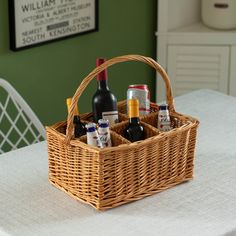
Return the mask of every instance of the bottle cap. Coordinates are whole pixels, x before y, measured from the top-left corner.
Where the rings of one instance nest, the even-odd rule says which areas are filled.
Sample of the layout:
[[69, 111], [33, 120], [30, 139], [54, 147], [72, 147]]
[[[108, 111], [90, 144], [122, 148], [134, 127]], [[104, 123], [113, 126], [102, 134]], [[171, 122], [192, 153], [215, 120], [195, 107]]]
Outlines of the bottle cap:
[[[107, 71], [107, 69], [104, 69], [104, 70], [100, 72], [97, 76], [97, 80], [99, 81], [103, 80], [107, 80], [108, 76]], [[103, 58], [98, 58], [96, 61], [96, 65], [97, 67], [104, 63], [105, 61], [105, 59]]]
[[168, 110], [168, 104], [163, 104], [159, 106], [159, 110]]
[[[71, 104], [72, 102], [72, 98], [67, 98], [66, 101], [68, 113], [69, 113]], [[75, 110], [74, 115], [79, 115], [79, 113], [78, 106], [76, 106]]]
[[105, 119], [99, 119], [98, 121], [99, 127], [104, 128], [110, 127], [109, 126], [109, 120]]
[[129, 85], [128, 88], [133, 88], [140, 89], [145, 90], [143, 89], [148, 89], [148, 85], [144, 84], [136, 84], [132, 85]]
[[129, 99], [128, 102], [128, 108], [129, 118], [135, 117], [139, 117], [139, 100], [137, 99]]
[[86, 124], [87, 133], [88, 132], [94, 132], [96, 129], [96, 124], [91, 122], [91, 123]]

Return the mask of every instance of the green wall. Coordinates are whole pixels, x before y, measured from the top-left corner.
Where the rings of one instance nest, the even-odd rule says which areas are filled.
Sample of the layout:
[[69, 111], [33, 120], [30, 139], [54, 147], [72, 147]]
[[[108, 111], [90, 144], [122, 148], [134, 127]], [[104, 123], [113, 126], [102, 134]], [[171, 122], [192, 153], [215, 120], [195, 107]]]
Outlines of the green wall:
[[[9, 51], [8, 0], [0, 0], [0, 77], [5, 78], [14, 86], [30, 105], [43, 123], [43, 124], [48, 125], [65, 119], [66, 115], [65, 98], [73, 95], [76, 89], [82, 80], [95, 66], [95, 61], [97, 57], [104, 57], [109, 58], [120, 55], [129, 54], [140, 54], [155, 58], [156, 4], [156, 0], [99, 0], [99, 31], [84, 35], [17, 52]], [[148, 84], [154, 100], [155, 73], [152, 69], [145, 65], [138, 62], [129, 62], [113, 66], [109, 68], [109, 86], [119, 100], [125, 99], [126, 95], [127, 85], [135, 83], [144, 83]], [[96, 83], [94, 80], [86, 89], [79, 102], [79, 107], [81, 112], [91, 111], [91, 98], [96, 88]]]

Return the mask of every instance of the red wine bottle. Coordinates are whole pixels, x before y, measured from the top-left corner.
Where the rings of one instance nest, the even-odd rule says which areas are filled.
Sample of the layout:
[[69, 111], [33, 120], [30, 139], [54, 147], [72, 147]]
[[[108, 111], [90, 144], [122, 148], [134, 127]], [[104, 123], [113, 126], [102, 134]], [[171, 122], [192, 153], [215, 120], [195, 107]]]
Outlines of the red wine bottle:
[[129, 122], [128, 126], [125, 128], [124, 133], [124, 137], [130, 141], [133, 142], [134, 142], [145, 139], [144, 138], [144, 129], [142, 125], [140, 124], [139, 113], [139, 100], [137, 99], [132, 99], [128, 100], [128, 106]]
[[[105, 69], [100, 73], [98, 74], [97, 79], [97, 90], [94, 95], [92, 99], [92, 106], [94, 122], [96, 122], [97, 123], [99, 119], [105, 119], [109, 120], [110, 125], [112, 125], [116, 123], [118, 123], [118, 117], [117, 100], [115, 96], [110, 90], [108, 86], [108, 78], [107, 69]], [[96, 64], [97, 66], [101, 65], [105, 61], [103, 58], [99, 58], [98, 60], [97, 58]]]

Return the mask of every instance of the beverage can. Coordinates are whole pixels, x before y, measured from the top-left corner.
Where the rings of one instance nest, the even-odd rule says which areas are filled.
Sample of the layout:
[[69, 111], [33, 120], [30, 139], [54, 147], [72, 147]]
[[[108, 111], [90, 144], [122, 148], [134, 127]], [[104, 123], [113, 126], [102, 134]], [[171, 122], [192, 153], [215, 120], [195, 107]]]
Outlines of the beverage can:
[[146, 115], [150, 113], [150, 93], [148, 87], [148, 85], [142, 84], [137, 84], [133, 85], [129, 85], [128, 87], [127, 94], [127, 103], [129, 99], [138, 99], [139, 101], [139, 108], [140, 114], [141, 116]]

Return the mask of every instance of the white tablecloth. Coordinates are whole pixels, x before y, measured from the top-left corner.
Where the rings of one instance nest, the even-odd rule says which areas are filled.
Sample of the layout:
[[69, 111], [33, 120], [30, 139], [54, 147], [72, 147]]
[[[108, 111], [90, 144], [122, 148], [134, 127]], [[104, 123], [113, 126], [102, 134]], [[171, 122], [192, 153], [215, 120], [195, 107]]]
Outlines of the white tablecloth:
[[98, 212], [89, 206], [76, 201], [49, 184], [48, 179], [47, 148], [44, 142], [4, 154], [0, 156], [0, 235], [52, 235], [69, 235], [114, 236], [118, 235], [127, 236], [161, 235], [166, 236], [199, 236], [224, 235], [231, 236], [236, 235], [236, 99], [219, 93], [207, 90], [201, 90], [176, 98], [176, 111], [199, 118], [201, 123], [199, 129], [195, 163], [195, 176], [194, 180], [138, 201], [103, 212]]

